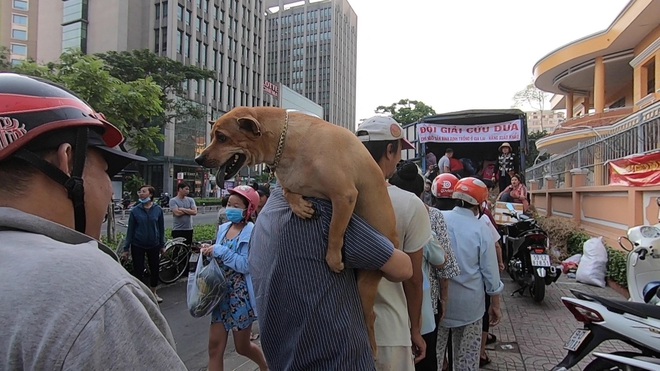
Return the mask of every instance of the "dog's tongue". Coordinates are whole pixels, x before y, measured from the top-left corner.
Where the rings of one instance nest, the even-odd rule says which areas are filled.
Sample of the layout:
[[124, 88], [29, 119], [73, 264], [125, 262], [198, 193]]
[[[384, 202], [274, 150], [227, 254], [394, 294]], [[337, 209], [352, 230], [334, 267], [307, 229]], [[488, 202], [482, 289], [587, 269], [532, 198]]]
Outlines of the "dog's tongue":
[[223, 189], [224, 189], [225, 178], [226, 172], [225, 173], [226, 165], [224, 165], [219, 168], [218, 169], [216, 173], [216, 183], [218, 188]]

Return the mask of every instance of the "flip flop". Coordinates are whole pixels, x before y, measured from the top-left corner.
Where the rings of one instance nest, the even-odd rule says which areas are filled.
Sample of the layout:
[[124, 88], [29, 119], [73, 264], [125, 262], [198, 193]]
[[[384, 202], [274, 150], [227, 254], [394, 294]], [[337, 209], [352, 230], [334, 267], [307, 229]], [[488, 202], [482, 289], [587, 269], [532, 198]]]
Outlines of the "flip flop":
[[492, 344], [498, 341], [496, 335], [492, 334], [493, 333], [488, 333], [487, 337], [486, 344]]
[[260, 335], [260, 334], [257, 333], [257, 334], [252, 333], [250, 337], [251, 342], [252, 341], [256, 341], [255, 340], [259, 339]]
[[487, 355], [486, 358], [481, 358], [480, 356], [479, 367], [481, 368], [491, 363], [491, 361], [489, 357]]

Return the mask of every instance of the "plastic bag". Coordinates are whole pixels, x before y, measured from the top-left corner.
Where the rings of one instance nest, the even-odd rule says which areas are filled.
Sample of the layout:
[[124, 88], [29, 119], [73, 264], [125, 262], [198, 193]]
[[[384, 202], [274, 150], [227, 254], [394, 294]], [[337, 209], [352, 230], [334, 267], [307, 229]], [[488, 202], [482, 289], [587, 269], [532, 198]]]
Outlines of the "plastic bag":
[[592, 238], [585, 242], [583, 248], [583, 254], [579, 263], [576, 274], [576, 280], [583, 283], [601, 287], [605, 287], [606, 283], [605, 279], [607, 267], [608, 257], [607, 251], [602, 241], [602, 237], [595, 238]]
[[189, 274], [187, 290], [187, 303], [190, 314], [196, 318], [205, 316], [211, 313], [212, 311], [228, 292], [228, 285], [223, 271], [220, 267], [215, 259], [211, 258], [209, 263], [205, 266], [203, 265], [204, 257], [200, 255], [195, 272]]

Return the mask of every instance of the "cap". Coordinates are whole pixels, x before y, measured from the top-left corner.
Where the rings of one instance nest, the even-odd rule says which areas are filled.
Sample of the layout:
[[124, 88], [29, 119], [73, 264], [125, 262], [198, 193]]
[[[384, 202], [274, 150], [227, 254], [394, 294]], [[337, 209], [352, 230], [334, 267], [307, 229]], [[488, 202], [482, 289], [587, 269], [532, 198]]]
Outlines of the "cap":
[[386, 116], [375, 116], [366, 120], [359, 124], [357, 131], [358, 138], [363, 142], [378, 141], [388, 141], [401, 140], [403, 149], [414, 149], [415, 147], [404, 137], [402, 127], [393, 118]]

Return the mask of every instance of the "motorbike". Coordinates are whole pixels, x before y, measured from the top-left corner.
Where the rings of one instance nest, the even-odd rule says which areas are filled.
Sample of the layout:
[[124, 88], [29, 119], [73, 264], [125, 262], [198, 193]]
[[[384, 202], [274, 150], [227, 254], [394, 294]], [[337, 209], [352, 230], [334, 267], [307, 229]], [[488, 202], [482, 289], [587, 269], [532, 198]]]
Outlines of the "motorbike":
[[542, 302], [545, 296], [545, 287], [557, 281], [561, 274], [561, 270], [553, 266], [549, 254], [549, 239], [547, 234], [534, 219], [522, 214], [517, 213], [512, 204], [507, 202], [507, 208], [510, 212], [504, 214], [517, 220], [514, 224], [502, 226], [502, 235], [504, 258], [507, 263], [506, 268], [510, 276], [521, 287], [512, 293], [513, 296], [517, 293], [523, 294], [528, 288], [533, 301]]
[[[621, 300], [615, 300], [584, 293], [577, 290], [571, 290], [574, 298], [562, 297], [562, 301], [578, 322], [582, 322], [584, 326], [575, 330], [564, 346], [568, 353], [565, 358], [552, 370], [559, 371], [568, 370], [589, 354], [604, 341], [613, 340], [620, 340], [636, 348], [639, 352], [615, 352], [606, 357], [600, 356], [593, 360], [584, 370], [641, 370], [645, 369], [660, 370], [660, 306]], [[649, 368], [641, 368], [639, 361], [647, 363]], [[622, 362], [622, 358], [626, 358], [628, 363]]]
[[[630, 298], [628, 302], [603, 298], [571, 290], [576, 298], [563, 297], [562, 301], [579, 322], [584, 322], [584, 327], [575, 331], [563, 347], [568, 350], [567, 356], [552, 370], [565, 370], [573, 366], [604, 341], [619, 339], [639, 349], [640, 353], [631, 352], [593, 353], [596, 358], [584, 370], [608, 370], [612, 369], [637, 370], [660, 370], [660, 223], [654, 226], [648, 225], [638, 226], [628, 229], [626, 237], [619, 237], [619, 245], [629, 253], [627, 257], [627, 279]], [[660, 197], [655, 200], [660, 208]]]

